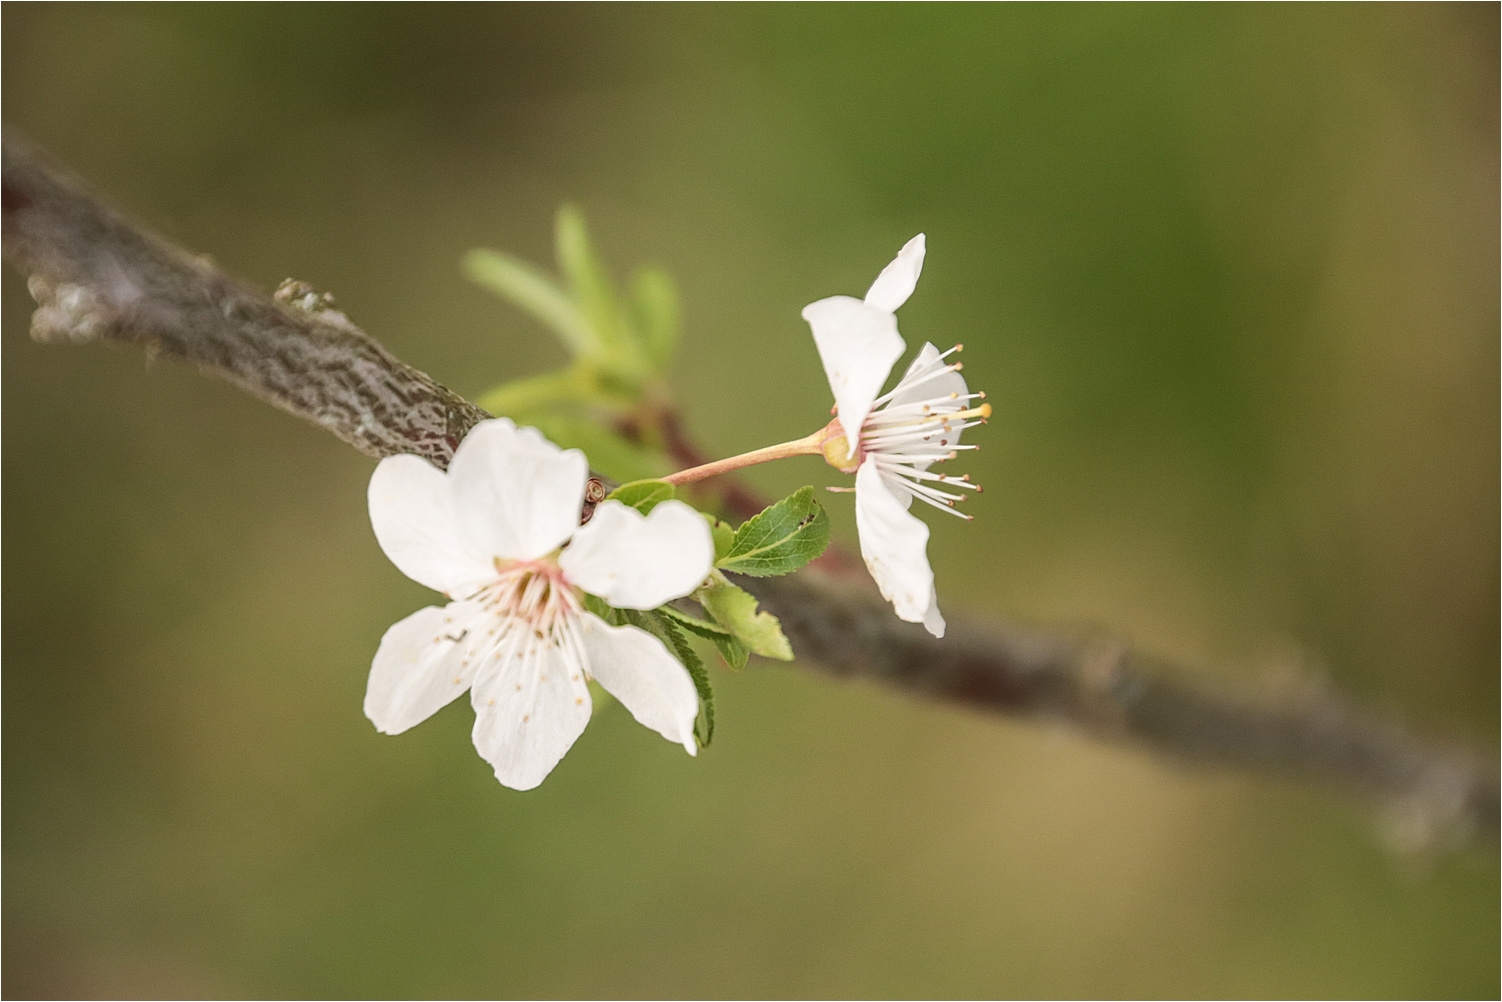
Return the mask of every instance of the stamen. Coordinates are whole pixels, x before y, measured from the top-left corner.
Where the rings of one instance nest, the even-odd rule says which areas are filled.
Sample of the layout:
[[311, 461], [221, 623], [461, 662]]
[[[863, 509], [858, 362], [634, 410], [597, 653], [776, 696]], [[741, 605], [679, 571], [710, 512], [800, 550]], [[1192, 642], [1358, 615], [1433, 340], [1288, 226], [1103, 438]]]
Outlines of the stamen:
[[960, 500], [964, 496], [937, 490], [922, 483], [914, 481], [902, 484], [907, 489], [915, 493], [934, 498], [952, 506], [953, 502]]
[[965, 401], [984, 396], [977, 391], [964, 394], [955, 392], [908, 402], [874, 411], [867, 418], [867, 424], [889, 422], [895, 418], [906, 418], [925, 409], [951, 412], [963, 409]]
[[970, 482], [968, 475], [958, 477], [936, 474], [926, 471], [898, 465], [892, 466], [878, 462], [879, 468], [908, 477], [926, 481], [943, 483], [979, 491], [979, 486]]
[[895, 425], [862, 435], [862, 444], [866, 451], [890, 452], [905, 442], [918, 441], [927, 441], [937, 434], [951, 434], [976, 425], [980, 421], [973, 421], [957, 424], [949, 417], [900, 425]]
[[968, 521], [973, 520], [973, 516], [958, 510], [951, 505], [928, 497], [922, 493], [910, 488], [917, 487], [901, 481], [900, 486], [909, 490], [910, 494], [917, 499], [923, 501], [939, 510]]
[[[967, 402], [978, 394], [937, 397], [876, 411], [869, 415], [863, 426], [863, 437], [868, 433], [867, 429], [874, 431], [917, 423], [927, 420], [972, 416], [961, 401]], [[989, 405], [984, 403], [981, 408], [969, 409], [978, 413]]]

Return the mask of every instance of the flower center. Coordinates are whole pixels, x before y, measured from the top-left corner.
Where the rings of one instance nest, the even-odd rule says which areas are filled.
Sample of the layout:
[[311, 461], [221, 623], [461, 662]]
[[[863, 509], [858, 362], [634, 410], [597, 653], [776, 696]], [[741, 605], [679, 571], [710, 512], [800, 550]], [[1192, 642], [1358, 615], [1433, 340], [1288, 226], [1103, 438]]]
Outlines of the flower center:
[[498, 616], [522, 621], [531, 628], [539, 639], [549, 637], [559, 623], [578, 614], [582, 607], [578, 592], [566, 579], [554, 555], [534, 560], [512, 561], [495, 558], [494, 563], [499, 575], [497, 580], [483, 589], [475, 598]]
[[939, 381], [963, 368], [961, 363], [944, 364], [947, 356], [963, 349], [958, 345], [908, 373], [894, 390], [880, 398], [862, 425], [857, 460], [873, 457], [887, 484], [943, 510], [968, 518], [953, 508], [967, 496], [940, 489], [946, 487], [981, 491], [967, 475], [956, 477], [929, 472], [931, 466], [956, 458], [958, 451], [979, 448], [958, 443], [961, 431], [985, 423], [993, 411], [983, 392], [968, 392], [962, 380]]

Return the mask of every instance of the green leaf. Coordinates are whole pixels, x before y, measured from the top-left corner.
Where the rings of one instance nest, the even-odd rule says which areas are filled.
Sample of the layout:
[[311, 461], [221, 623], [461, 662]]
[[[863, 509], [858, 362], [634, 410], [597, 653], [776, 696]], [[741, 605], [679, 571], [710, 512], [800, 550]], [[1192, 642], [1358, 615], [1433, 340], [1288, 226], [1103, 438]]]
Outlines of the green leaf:
[[707, 747], [711, 742], [714, 730], [714, 699], [708, 673], [702, 661], [689, 645], [681, 632], [670, 618], [658, 615], [650, 617], [661, 627], [657, 632], [664, 637], [670, 649], [687, 670], [695, 686], [703, 708], [704, 724], [702, 735], [696, 723], [695, 735], [700, 747]]
[[671, 360], [679, 343], [681, 314], [678, 292], [670, 275], [663, 269], [649, 266], [639, 269], [634, 276], [630, 305], [631, 318], [642, 342], [643, 350], [652, 370], [660, 373]]
[[640, 369], [639, 349], [630, 334], [622, 328], [617, 300], [607, 272], [592, 245], [581, 213], [575, 206], [563, 205], [557, 214], [555, 231], [558, 262], [561, 272], [567, 281], [575, 304], [594, 334], [599, 352], [631, 368]]
[[775, 617], [758, 609], [756, 599], [746, 591], [730, 583], [720, 571], [714, 571], [708, 582], [692, 595], [715, 620], [751, 651], [764, 656], [787, 661], [793, 658], [792, 650]]
[[716, 561], [716, 566], [727, 571], [759, 577], [787, 574], [800, 568], [821, 554], [829, 543], [830, 532], [827, 514], [814, 497], [814, 487], [802, 488], [743, 523], [737, 530], [730, 551]]
[[648, 612], [623, 609], [614, 610], [626, 624], [645, 630], [662, 641], [687, 670], [694, 684], [702, 705], [705, 724], [702, 734], [696, 723], [695, 737], [701, 747], [707, 746], [712, 738], [714, 727], [713, 695], [708, 674], [702, 661], [670, 619], [656, 611]]
[[657, 504], [673, 498], [676, 492], [675, 486], [662, 480], [644, 479], [621, 485], [609, 494], [605, 500], [617, 500], [648, 515]]
[[601, 402], [598, 388], [576, 368], [570, 367], [506, 383], [489, 390], [478, 399], [478, 405], [494, 414], [518, 418], [523, 414], [554, 403], [586, 403]]
[[602, 599], [597, 596], [584, 592], [583, 601], [585, 609], [604, 620], [611, 625], [618, 626], [627, 621], [624, 612], [610, 606]]
[[710, 524], [716, 562], [728, 554], [733, 543], [735, 532], [733, 527], [708, 513], [701, 513]]
[[700, 636], [710, 639], [716, 636], [729, 636], [728, 631], [716, 623], [692, 615], [672, 605], [668, 604], [660, 607], [655, 611], [672, 619], [679, 625]]
[[654, 452], [643, 449], [595, 421], [547, 411], [511, 413], [519, 425], [533, 425], [553, 442], [565, 448], [577, 448], [586, 453], [593, 469], [615, 480], [630, 481], [652, 479], [666, 473], [669, 464]]
[[688, 631], [711, 641], [716, 647], [728, 666], [737, 670], [744, 667], [749, 657], [749, 649], [717, 624], [688, 614], [670, 605], [666, 605], [657, 609], [658, 613], [674, 620], [677, 625]]
[[749, 659], [750, 651], [744, 644], [734, 637], [726, 635], [717, 635], [709, 638], [715, 645], [722, 658], [729, 667], [737, 671], [745, 667]]
[[474, 282], [496, 293], [535, 318], [559, 336], [568, 350], [575, 355], [597, 355], [601, 352], [598, 339], [576, 303], [548, 276], [533, 266], [509, 255], [486, 249], [474, 249], [466, 254], [462, 263], [465, 274]]

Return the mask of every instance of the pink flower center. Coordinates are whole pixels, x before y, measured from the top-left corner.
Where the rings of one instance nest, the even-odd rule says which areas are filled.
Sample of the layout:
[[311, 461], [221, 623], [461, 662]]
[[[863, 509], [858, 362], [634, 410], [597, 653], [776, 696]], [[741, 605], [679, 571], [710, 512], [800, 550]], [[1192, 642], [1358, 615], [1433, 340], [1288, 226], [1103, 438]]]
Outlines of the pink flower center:
[[495, 565], [500, 577], [475, 596], [475, 600], [485, 604], [495, 615], [523, 621], [541, 638], [550, 636], [558, 622], [578, 614], [582, 607], [578, 592], [567, 580], [553, 556], [535, 560], [506, 561], [496, 557]]

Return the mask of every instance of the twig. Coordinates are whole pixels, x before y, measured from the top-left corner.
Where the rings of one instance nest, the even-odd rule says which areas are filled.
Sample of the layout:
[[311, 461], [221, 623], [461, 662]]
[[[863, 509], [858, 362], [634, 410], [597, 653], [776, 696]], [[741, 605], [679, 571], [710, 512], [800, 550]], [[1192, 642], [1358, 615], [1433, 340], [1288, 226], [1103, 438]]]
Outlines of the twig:
[[[1212, 688], [1192, 672], [1152, 662], [1111, 639], [1018, 628], [994, 619], [953, 618], [943, 641], [897, 619], [867, 585], [807, 571], [793, 577], [742, 581], [781, 621], [801, 661], [836, 675], [871, 679], [979, 709], [1057, 721], [1093, 737], [1145, 746], [1172, 757], [1251, 769], [1272, 769], [1324, 778], [1375, 796], [1394, 809], [1400, 832], [1414, 846], [1452, 846], [1468, 834], [1497, 839], [1500, 793], [1495, 759], [1420, 739], [1357, 709], [1333, 692], [1307, 692], [1299, 698]], [[369, 456], [416, 452], [443, 468], [463, 434], [486, 413], [400, 361], [320, 297], [298, 284], [286, 284], [275, 298], [245, 285], [115, 214], [47, 158], [7, 134], [3, 154], [3, 235], [5, 257], [26, 274], [37, 301], [31, 334], [40, 340], [115, 341], [141, 345], [154, 354], [188, 361], [330, 431]]]

